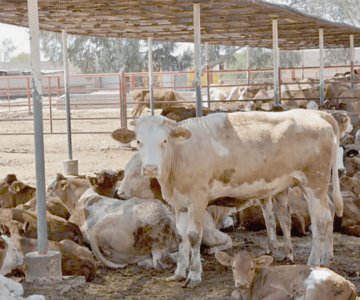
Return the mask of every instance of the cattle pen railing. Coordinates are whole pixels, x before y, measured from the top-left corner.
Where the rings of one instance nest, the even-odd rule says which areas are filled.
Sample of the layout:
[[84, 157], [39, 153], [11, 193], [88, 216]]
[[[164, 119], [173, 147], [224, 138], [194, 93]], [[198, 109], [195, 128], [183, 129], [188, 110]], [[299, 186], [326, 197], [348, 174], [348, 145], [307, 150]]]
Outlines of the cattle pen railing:
[[[71, 74], [69, 81], [72, 134], [108, 133], [121, 125], [121, 118], [127, 123], [132, 117], [129, 112], [135, 104], [132, 100], [130, 94], [133, 89], [148, 89], [148, 72], [143, 72], [122, 73], [88, 74]], [[26, 135], [33, 134], [32, 120], [31, 76], [0, 76], [0, 119], [1, 125], [0, 135]], [[242, 100], [228, 100], [212, 98], [212, 90], [239, 87], [260, 87], [269, 89], [273, 88], [273, 69], [258, 69], [256, 70], [209, 70], [204, 72], [201, 79], [203, 99], [203, 106], [213, 108], [220, 104], [236, 103]], [[42, 75], [42, 96], [44, 116], [44, 134], [65, 134], [65, 120], [66, 122], [63, 73]], [[288, 98], [289, 92], [303, 87], [319, 89], [319, 67], [299, 67], [297, 68], [279, 68], [279, 87], [281, 100], [306, 100], [306, 97]], [[153, 85], [155, 89], [172, 89], [181, 94], [187, 100], [176, 102], [180, 105], [195, 102], [194, 89], [194, 71], [185, 72], [153, 72]], [[337, 82], [341, 84], [356, 85], [359, 81], [358, 74], [347, 80], [334, 78], [336, 74], [349, 72], [352, 68], [348, 65], [332, 67], [324, 67], [325, 81]], [[27, 130], [20, 129], [19, 122], [28, 123]], [[272, 101], [271, 97], [257, 98], [255, 101]], [[354, 65], [354, 70], [360, 69], [360, 65]]]

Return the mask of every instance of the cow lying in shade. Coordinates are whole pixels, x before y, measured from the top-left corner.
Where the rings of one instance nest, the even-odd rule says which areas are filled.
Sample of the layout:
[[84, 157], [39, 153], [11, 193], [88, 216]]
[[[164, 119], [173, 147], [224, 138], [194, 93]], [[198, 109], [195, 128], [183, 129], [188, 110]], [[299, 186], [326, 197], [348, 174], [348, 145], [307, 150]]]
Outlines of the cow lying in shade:
[[45, 300], [45, 297], [41, 295], [32, 295], [25, 298], [23, 297], [24, 291], [23, 286], [19, 283], [15, 281], [0, 274], [0, 299], [3, 300]]
[[[62, 274], [68, 276], [84, 276], [88, 282], [95, 278], [96, 270], [96, 264], [91, 252], [86, 248], [70, 240], [63, 240], [59, 242], [49, 241], [49, 250], [52, 250], [61, 252], [62, 266]], [[14, 269], [23, 266], [24, 257], [27, 253], [37, 251], [37, 240], [35, 239], [21, 237], [19, 234], [19, 223], [13, 221], [9, 224], [11, 237], [4, 236], [0, 236], [0, 257], [2, 258], [0, 261], [0, 273], [5, 275], [9, 273]]]
[[236, 300], [276, 300], [296, 299], [317, 300], [321, 299], [332, 300], [356, 300], [356, 290], [353, 284], [338, 274], [326, 268], [312, 267], [305, 265], [290, 265], [272, 266], [273, 258], [265, 255], [255, 258], [248, 252], [241, 251], [234, 258], [224, 252], [215, 253], [216, 258], [222, 265], [231, 266], [235, 283], [236, 290], [233, 291], [231, 299]]
[[[0, 209], [0, 225], [8, 227], [11, 221], [16, 221], [22, 224], [21, 235], [25, 237], [32, 238], [37, 238], [37, 213], [33, 211], [24, 210], [22, 209], [14, 208], [12, 209]], [[74, 224], [67, 221], [62, 218], [48, 214], [46, 215], [48, 230], [48, 236], [49, 240], [58, 241], [65, 239], [69, 239], [81, 245], [83, 244], [83, 239], [82, 234], [77, 225]]]
[[13, 208], [28, 201], [34, 197], [35, 197], [36, 192], [35, 188], [25, 184], [17, 179], [16, 175], [12, 174], [8, 174], [4, 179], [0, 181], [0, 208]]
[[89, 241], [91, 247], [95, 256], [107, 266], [113, 268], [122, 268], [129, 264], [136, 263], [147, 267], [162, 268], [173, 262], [170, 253], [177, 251], [178, 241], [178, 237], [171, 213], [163, 204], [156, 200], [146, 200], [134, 198], [126, 201], [115, 199], [100, 195], [95, 191], [103, 186], [94, 178], [89, 178], [89, 180], [94, 187], [89, 189], [82, 195], [69, 220], [77, 224], [83, 233], [85, 240]]

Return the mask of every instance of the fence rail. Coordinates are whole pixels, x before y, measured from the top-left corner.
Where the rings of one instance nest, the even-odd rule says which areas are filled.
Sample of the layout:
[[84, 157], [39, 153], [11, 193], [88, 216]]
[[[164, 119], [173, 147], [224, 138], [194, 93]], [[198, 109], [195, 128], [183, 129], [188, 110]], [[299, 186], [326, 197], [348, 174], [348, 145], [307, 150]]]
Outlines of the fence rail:
[[[128, 112], [136, 103], [130, 98], [130, 92], [135, 89], [148, 88], [148, 72], [137, 72], [127, 73], [121, 72], [119, 73], [91, 74], [70, 74], [69, 86], [71, 102], [73, 129], [73, 134], [98, 133], [107, 133], [120, 126], [127, 126], [128, 120], [133, 118]], [[19, 122], [32, 122], [31, 76], [0, 76], [0, 123], [8, 122], [12, 124]], [[207, 70], [202, 74], [201, 83], [204, 96], [203, 105], [214, 105], [225, 102], [221, 99], [207, 98], [207, 89], [211, 93], [214, 89], [219, 88], [246, 87], [244, 86], [260, 87], [264, 86], [273, 87], [273, 69], [257, 69], [255, 70]], [[44, 126], [45, 134], [65, 134], [65, 118], [64, 82], [62, 74], [42, 75], [42, 95], [44, 114]], [[194, 96], [194, 72], [189, 71], [185, 72], [153, 72], [153, 79], [154, 89], [172, 89], [182, 94], [187, 101], [179, 101], [178, 104], [188, 104], [195, 101]], [[297, 68], [279, 68], [279, 84], [281, 100], [287, 100], [286, 94], [293, 86], [306, 84], [305, 79], [310, 77], [315, 85], [319, 83], [319, 67], [314, 67]], [[333, 67], [325, 67], [324, 80], [332, 78], [338, 73], [345, 73], [351, 70], [350, 64]], [[0, 135], [25, 134], [33, 134], [31, 129], [25, 132], [17, 130], [16, 126], [11, 125], [0, 128]], [[354, 84], [360, 82], [357, 76], [346, 82]], [[261, 98], [256, 101], [273, 100], [270, 98]], [[354, 65], [353, 69], [360, 69], [360, 65]], [[297, 98], [291, 100], [303, 100], [306, 98]], [[237, 101], [226, 101], [232, 103]]]

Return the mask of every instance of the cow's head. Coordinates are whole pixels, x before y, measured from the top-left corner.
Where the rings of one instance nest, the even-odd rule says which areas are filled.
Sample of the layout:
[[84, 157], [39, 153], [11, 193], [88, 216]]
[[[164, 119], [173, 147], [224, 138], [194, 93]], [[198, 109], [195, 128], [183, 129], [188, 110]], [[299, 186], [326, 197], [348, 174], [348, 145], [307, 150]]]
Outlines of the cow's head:
[[340, 138], [342, 138], [344, 137], [346, 133], [351, 133], [353, 129], [352, 123], [350, 118], [346, 112], [335, 112], [331, 114], [335, 119], [337, 121], [339, 129]]
[[273, 262], [273, 257], [265, 255], [255, 258], [252, 255], [245, 251], [240, 251], [237, 255], [233, 257], [224, 252], [219, 252], [215, 254], [216, 259], [223, 265], [232, 267], [233, 275], [235, 283], [235, 287], [239, 288], [241, 292], [242, 291], [249, 290], [253, 282], [256, 272], [256, 268], [268, 266]]
[[142, 170], [142, 166], [141, 159], [137, 152], [128, 162], [125, 167], [124, 174], [124, 178], [117, 192], [117, 198], [125, 200], [134, 197], [147, 199], [148, 198], [154, 198], [154, 195], [151, 190], [151, 178], [141, 175]]
[[167, 172], [171, 167], [174, 162], [174, 150], [177, 145], [191, 138], [191, 132], [177, 124], [177, 123], [162, 116], [143, 116], [138, 119], [136, 125], [135, 132], [129, 130], [124, 128], [118, 129], [112, 132], [112, 137], [122, 143], [127, 143], [136, 138], [138, 152], [141, 159], [142, 167], [141, 174], [145, 176], [158, 178], [164, 175], [166, 176]]

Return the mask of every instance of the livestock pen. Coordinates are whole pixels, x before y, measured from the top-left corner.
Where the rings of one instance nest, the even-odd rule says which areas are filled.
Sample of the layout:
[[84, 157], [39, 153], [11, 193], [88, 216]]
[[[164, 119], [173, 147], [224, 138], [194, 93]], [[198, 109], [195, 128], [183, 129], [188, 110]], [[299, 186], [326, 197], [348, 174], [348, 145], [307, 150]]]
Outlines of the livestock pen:
[[[149, 88], [148, 73], [144, 72], [132, 72], [130, 73], [70, 74], [70, 106], [72, 111], [71, 118], [73, 125], [72, 133], [76, 134], [97, 133], [108, 133], [121, 123], [121, 119], [130, 120], [134, 118], [129, 112], [136, 104], [131, 97], [131, 91]], [[0, 134], [33, 134], [32, 127], [32, 119], [31, 76], [0, 76], [0, 120], [2, 124]], [[248, 69], [246, 70], [208, 70], [202, 76], [202, 84], [203, 106], [211, 109], [218, 108], [221, 104], [232, 105], [247, 101], [265, 101], [270, 102], [274, 99], [270, 96], [254, 99], [217, 99], [212, 92], [219, 88], [230, 90], [237, 87], [242, 88], [249, 87], [256, 88], [265, 87], [271, 90], [273, 86], [272, 69]], [[45, 134], [66, 134], [64, 123], [66, 119], [65, 113], [64, 82], [63, 74], [43, 75], [42, 82]], [[307, 89], [319, 90], [319, 67], [314, 67], [279, 68], [279, 87], [281, 100], [311, 100], [304, 96], [290, 97], [288, 91]], [[194, 82], [193, 71], [185, 72], [154, 72], [154, 88], [178, 91], [185, 101], [178, 101], [176, 105], [181, 106], [188, 105], [195, 105]], [[325, 67], [325, 81], [340, 84], [355, 85], [360, 82], [358, 76], [345, 79], [334, 75], [343, 74], [350, 71], [350, 65]], [[18, 130], [18, 122], [27, 123], [26, 130]], [[360, 69], [360, 65], [355, 65], [354, 69]], [[312, 100], [317, 100], [314, 96]], [[174, 105], [173, 101], [169, 105]]]

